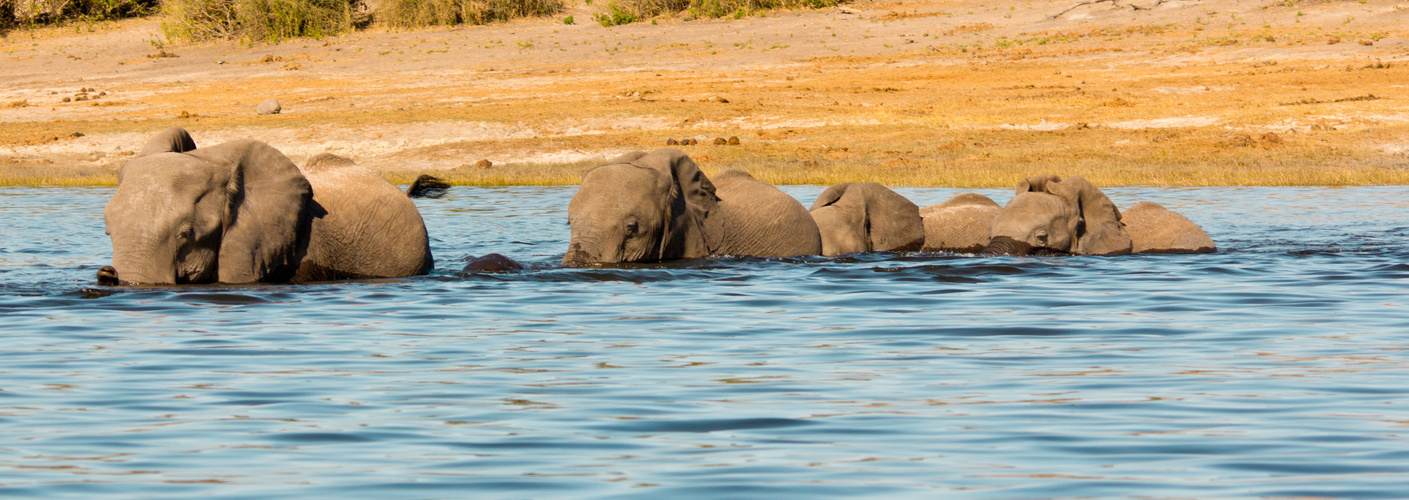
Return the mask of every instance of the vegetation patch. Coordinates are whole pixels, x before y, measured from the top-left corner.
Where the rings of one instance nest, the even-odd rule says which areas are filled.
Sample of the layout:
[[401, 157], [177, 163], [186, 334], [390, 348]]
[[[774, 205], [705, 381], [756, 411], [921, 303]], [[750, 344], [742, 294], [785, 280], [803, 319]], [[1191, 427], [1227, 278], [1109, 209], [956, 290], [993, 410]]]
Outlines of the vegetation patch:
[[384, 0], [381, 5], [381, 15], [389, 25], [399, 28], [414, 28], [432, 26], [450, 26], [463, 24], [482, 25], [497, 21], [506, 21], [518, 18], [549, 16], [560, 13], [564, 6], [563, 0]]
[[816, 9], [837, 6], [845, 0], [618, 0], [607, 4], [607, 10], [595, 15], [593, 19], [604, 26], [625, 24], [656, 16], [685, 12], [689, 18], [717, 18], [728, 17], [739, 18], [767, 10], [790, 9]]
[[242, 39], [274, 43], [286, 39], [298, 37], [320, 37], [332, 36], [351, 30], [356, 25], [366, 22], [361, 0], [163, 0], [162, 9], [166, 17], [161, 27], [168, 38], [192, 40], [219, 39]]

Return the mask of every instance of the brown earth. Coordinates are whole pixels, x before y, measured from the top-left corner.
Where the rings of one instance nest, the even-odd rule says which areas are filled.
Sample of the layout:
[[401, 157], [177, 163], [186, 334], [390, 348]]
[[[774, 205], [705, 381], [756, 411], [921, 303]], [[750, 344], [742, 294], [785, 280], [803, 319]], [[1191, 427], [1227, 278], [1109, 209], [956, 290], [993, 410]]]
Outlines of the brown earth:
[[[116, 169], [154, 132], [173, 125], [185, 126], [202, 145], [245, 136], [265, 140], [298, 161], [324, 151], [348, 156], [404, 182], [418, 172], [440, 173], [462, 183], [572, 183], [591, 165], [626, 151], [664, 147], [669, 139], [697, 138], [698, 144], [680, 146], [710, 171], [739, 166], [777, 184], [876, 180], [894, 185], [1008, 186], [1033, 173], [1083, 174], [1099, 185], [1337, 184], [1409, 184], [1408, 3], [1241, 0], [1101, 2], [1069, 9], [1081, 0], [986, 2], [880, 0], [815, 11], [783, 11], [735, 20], [685, 20], [682, 15], [610, 28], [590, 22], [594, 7], [579, 3], [557, 18], [418, 32], [365, 31], [337, 38], [252, 46], [236, 42], [173, 44], [160, 35], [158, 18], [12, 32], [0, 42], [0, 183], [112, 183]], [[272, 96], [283, 103], [283, 114], [260, 117], [254, 106]]]

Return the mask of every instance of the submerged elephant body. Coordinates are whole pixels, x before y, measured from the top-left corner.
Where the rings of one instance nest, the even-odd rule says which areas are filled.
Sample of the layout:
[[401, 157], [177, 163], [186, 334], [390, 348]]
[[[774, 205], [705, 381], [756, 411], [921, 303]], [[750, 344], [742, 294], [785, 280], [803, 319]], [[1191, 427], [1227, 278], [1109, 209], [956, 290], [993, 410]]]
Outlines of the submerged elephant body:
[[[113, 245], [113, 265], [99, 272], [100, 283], [158, 284], [283, 282], [354, 277], [391, 277], [425, 273], [432, 267], [424, 226], [413, 205], [393, 208], [400, 201], [386, 196], [368, 174], [405, 199], [396, 188], [375, 174], [344, 166], [341, 173], [315, 174], [313, 184], [287, 157], [269, 145], [254, 140], [239, 140], [198, 149], [185, 131], [173, 127], [149, 141], [142, 155], [132, 160], [120, 171], [118, 188], [104, 210], [105, 223]], [[404, 241], [383, 241], [390, 236]]]
[[989, 229], [991, 224], [1001, 210], [1000, 206], [990, 198], [974, 193], [963, 193], [939, 204], [929, 206], [920, 210], [924, 225], [925, 237], [924, 251], [931, 251], [965, 253], [980, 253], [990, 242]]
[[663, 148], [649, 153], [635, 152], [623, 155], [585, 173], [581, 186], [569, 204], [570, 243], [562, 264], [578, 266], [602, 263], [648, 262], [719, 255], [775, 257], [818, 254], [822, 248], [816, 225], [798, 201], [741, 171], [722, 171], [713, 182], [682, 151]]
[[1138, 203], [1121, 214], [1132, 241], [1133, 253], [1211, 253], [1216, 251], [1216, 246], [1212, 239], [1200, 228], [1187, 218], [1156, 203], [1146, 201]]
[[820, 230], [823, 256], [834, 256], [859, 252], [882, 251], [909, 251], [921, 249], [925, 241], [924, 223], [915, 204], [892, 190], [878, 183], [842, 183], [830, 187], [819, 196], [809, 212]]

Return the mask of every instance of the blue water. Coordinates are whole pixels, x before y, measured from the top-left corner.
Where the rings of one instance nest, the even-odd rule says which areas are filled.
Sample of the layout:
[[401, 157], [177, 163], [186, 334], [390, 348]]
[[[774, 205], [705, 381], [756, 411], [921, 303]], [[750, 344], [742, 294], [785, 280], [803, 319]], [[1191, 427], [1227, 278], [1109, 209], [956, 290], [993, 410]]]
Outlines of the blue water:
[[[1409, 497], [1409, 196], [1403, 188], [1306, 188], [1108, 189], [1118, 206], [1154, 200], [1198, 222], [1221, 245], [1219, 254], [1044, 258], [885, 254], [838, 259], [716, 259], [661, 266], [574, 270], [557, 268], [568, 235], [565, 207], [575, 188], [456, 188], [444, 199], [417, 201], [431, 231], [437, 271], [411, 279], [306, 285], [104, 289], [91, 283], [111, 254], [100, 213], [110, 189], [0, 189], [0, 497], [85, 498], [815, 498], [819, 497], [1060, 498]], [[459, 276], [463, 257], [489, 252], [508, 254], [533, 268], [520, 274]], [[956, 189], [900, 189], [921, 206], [946, 200]], [[809, 204], [821, 186], [785, 188]], [[1008, 191], [983, 191], [1003, 203]]]

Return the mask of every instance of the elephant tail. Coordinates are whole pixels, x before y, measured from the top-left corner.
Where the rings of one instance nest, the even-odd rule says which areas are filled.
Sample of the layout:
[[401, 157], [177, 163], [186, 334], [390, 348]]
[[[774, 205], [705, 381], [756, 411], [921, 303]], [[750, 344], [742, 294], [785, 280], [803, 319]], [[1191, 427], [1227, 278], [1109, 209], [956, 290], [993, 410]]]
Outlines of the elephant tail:
[[436, 177], [426, 174], [422, 174], [407, 188], [407, 196], [413, 198], [440, 198], [447, 192], [451, 185], [448, 183]]

